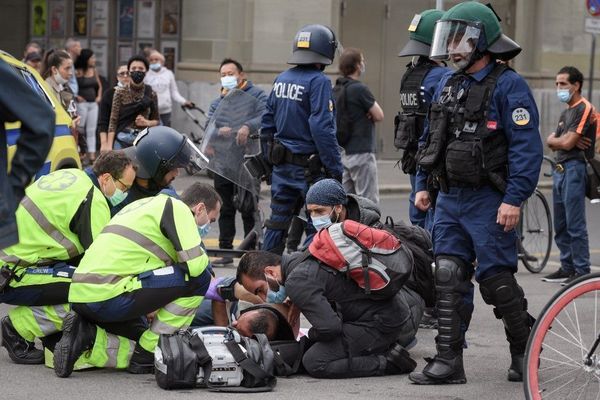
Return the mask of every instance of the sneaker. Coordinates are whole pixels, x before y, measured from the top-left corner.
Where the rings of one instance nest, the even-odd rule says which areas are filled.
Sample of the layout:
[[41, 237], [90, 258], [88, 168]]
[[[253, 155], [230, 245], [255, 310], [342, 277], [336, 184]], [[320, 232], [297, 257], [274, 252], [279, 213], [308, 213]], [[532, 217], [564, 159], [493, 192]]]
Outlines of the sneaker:
[[563, 282], [568, 279], [571, 275], [571, 273], [565, 271], [561, 268], [555, 272], [544, 277], [541, 280], [545, 282], [553, 282], [558, 283]]
[[71, 375], [76, 361], [84, 352], [92, 348], [94, 344], [96, 336], [96, 326], [84, 319], [75, 312], [70, 312], [66, 317], [63, 323], [63, 334], [61, 340], [56, 344], [54, 352], [54, 368], [55, 374], [59, 377], [65, 378]]
[[148, 351], [143, 348], [137, 343], [131, 358], [127, 369], [129, 373], [136, 374], [150, 374], [154, 373], [154, 354]]
[[25, 364], [32, 365], [44, 363], [44, 353], [42, 350], [35, 348], [34, 343], [26, 340], [17, 332], [8, 316], [6, 316], [1, 320], [2, 342], [2, 346], [6, 348], [9, 356], [14, 363], [19, 364]]
[[420, 329], [437, 329], [438, 327], [437, 311], [433, 308], [428, 308], [424, 310], [419, 326]]
[[581, 274], [575, 273], [571, 275], [565, 280], [561, 283], [561, 286], [566, 286], [572, 283], [572, 282], [585, 275], [586, 274]]
[[211, 262], [211, 264], [215, 267], [224, 267], [233, 266], [234, 262], [233, 258], [227, 257], [221, 257], [223, 258], [219, 258]]

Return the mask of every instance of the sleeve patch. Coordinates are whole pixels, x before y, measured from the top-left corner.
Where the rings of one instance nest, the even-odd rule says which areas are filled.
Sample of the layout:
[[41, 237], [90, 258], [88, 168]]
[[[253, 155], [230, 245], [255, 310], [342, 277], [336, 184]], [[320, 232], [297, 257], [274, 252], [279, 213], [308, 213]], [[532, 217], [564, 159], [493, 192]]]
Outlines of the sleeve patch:
[[516, 125], [521, 126], [525, 126], [529, 124], [531, 118], [528, 110], [524, 108], [520, 107], [515, 109], [514, 109], [512, 113], [512, 120]]

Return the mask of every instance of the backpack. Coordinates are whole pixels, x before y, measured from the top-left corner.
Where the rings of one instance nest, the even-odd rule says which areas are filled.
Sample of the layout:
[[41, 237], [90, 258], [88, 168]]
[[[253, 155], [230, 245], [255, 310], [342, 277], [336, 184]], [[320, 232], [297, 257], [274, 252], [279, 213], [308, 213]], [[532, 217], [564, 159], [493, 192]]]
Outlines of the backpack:
[[224, 327], [204, 327], [190, 330], [182, 330], [174, 334], [161, 334], [155, 352], [155, 377], [158, 385], [165, 390], [204, 387], [212, 391], [229, 392], [260, 392], [271, 391], [277, 383], [273, 374], [274, 364], [274, 354], [265, 335], [258, 334], [251, 338], [241, 336], [236, 330]]
[[376, 299], [385, 299], [396, 295], [412, 272], [414, 260], [411, 252], [398, 238], [388, 231], [367, 226], [352, 220], [346, 220], [341, 223], [337, 223], [318, 231], [308, 249], [311, 255], [327, 266], [346, 274], [346, 276], [355, 281], [365, 294]]
[[423, 298], [427, 307], [434, 307], [436, 301], [434, 274], [432, 266], [434, 260], [431, 237], [428, 231], [418, 226], [407, 224], [403, 222], [395, 223], [392, 218], [388, 216], [385, 221], [384, 228], [395, 235], [412, 253], [414, 260], [414, 267], [410, 279], [406, 282], [406, 286], [415, 291]]
[[347, 96], [347, 90], [348, 86], [359, 82], [354, 80], [346, 80], [343, 84], [339, 78], [333, 88], [333, 92], [336, 104], [336, 115], [337, 135], [338, 144], [342, 146], [348, 143], [351, 137], [353, 123], [351, 115], [348, 111]]

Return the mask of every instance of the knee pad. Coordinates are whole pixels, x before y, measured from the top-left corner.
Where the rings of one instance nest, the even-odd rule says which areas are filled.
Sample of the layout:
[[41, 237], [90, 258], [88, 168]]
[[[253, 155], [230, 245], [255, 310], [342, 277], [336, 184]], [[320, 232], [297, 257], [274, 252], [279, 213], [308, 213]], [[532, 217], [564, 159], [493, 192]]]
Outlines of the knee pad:
[[436, 256], [435, 275], [435, 282], [436, 290], [442, 292], [448, 292], [448, 291], [464, 293], [469, 289], [468, 284], [471, 279], [471, 267], [463, 260], [457, 257], [442, 255], [437, 257]]
[[527, 303], [524, 298], [524, 293], [522, 289], [518, 284], [512, 272], [504, 271], [500, 273], [485, 279], [480, 282], [480, 291], [485, 302], [496, 307], [497, 317], [502, 319], [502, 315], [513, 312], [523, 311], [527, 311]]

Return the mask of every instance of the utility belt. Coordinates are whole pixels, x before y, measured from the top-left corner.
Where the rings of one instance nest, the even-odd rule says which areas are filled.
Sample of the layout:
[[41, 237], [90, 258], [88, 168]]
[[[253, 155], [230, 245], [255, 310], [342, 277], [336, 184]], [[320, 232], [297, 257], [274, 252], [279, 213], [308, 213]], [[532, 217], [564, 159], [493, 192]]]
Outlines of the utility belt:
[[15, 272], [17, 268], [17, 266], [15, 266], [11, 268], [7, 265], [3, 265], [0, 269], [0, 294], [4, 292], [4, 290], [8, 287], [10, 283], [16, 276]]
[[292, 152], [283, 145], [279, 141], [275, 140], [271, 148], [270, 156], [270, 160], [273, 165], [277, 165], [290, 164], [299, 166], [304, 168], [305, 178], [309, 184], [313, 182], [318, 178], [325, 175], [325, 170], [318, 154], [317, 153], [309, 154], [297, 154]]

